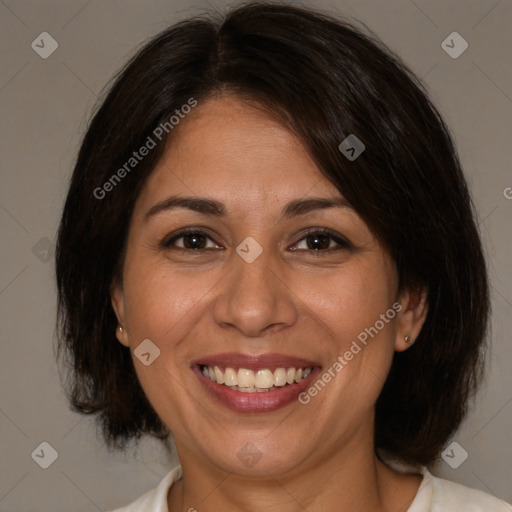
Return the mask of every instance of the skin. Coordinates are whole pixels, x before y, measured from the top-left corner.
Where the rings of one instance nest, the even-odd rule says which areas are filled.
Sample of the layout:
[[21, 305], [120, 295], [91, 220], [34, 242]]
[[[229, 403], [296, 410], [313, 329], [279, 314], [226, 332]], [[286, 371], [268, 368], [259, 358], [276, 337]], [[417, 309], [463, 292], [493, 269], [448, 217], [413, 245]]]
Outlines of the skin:
[[[295, 136], [261, 110], [230, 96], [220, 95], [200, 103], [179, 125], [166, 151], [139, 196], [131, 220], [122, 283], [112, 284], [112, 303], [124, 332], [116, 331], [119, 342], [133, 350], [148, 337], [160, 350], [160, 356], [148, 367], [134, 357], [134, 363], [141, 385], [157, 413], [173, 432], [184, 476], [169, 492], [168, 505], [171, 512], [193, 509], [203, 512], [221, 510], [261, 511], [278, 509], [282, 512], [339, 510], [362, 511], [405, 511], [413, 500], [422, 478], [418, 475], [400, 475], [376, 458], [373, 445], [375, 403], [390, 368], [393, 352], [409, 348], [404, 336], [416, 339], [426, 317], [426, 293], [398, 292], [398, 277], [394, 262], [359, 216], [350, 207], [317, 210], [285, 220], [280, 217], [283, 207], [292, 199], [342, 197], [339, 191], [323, 176]], [[213, 400], [190, 369], [193, 359], [224, 352], [266, 353], [275, 352], [317, 361], [327, 370], [365, 328], [372, 326], [397, 300], [403, 308], [306, 406], [296, 402], [274, 412], [250, 414], [237, 413]], [[222, 202], [228, 214], [219, 218], [182, 208], [164, 211], [146, 218], [151, 207], [172, 195], [205, 197]], [[178, 249], [198, 240], [180, 238], [167, 248], [161, 244], [186, 227], [201, 228], [210, 237], [198, 239], [203, 251]], [[350, 249], [327, 237], [320, 249], [305, 238], [309, 227], [324, 227], [352, 242]], [[250, 265], [237, 254], [235, 248], [250, 235], [264, 250]], [[236, 455], [250, 441], [262, 456], [250, 469]]]

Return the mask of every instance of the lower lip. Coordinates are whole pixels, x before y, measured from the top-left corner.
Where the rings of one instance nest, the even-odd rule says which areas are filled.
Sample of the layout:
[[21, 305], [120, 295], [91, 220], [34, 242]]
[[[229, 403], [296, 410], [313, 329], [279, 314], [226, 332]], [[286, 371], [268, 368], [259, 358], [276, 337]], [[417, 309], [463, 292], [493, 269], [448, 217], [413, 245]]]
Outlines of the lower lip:
[[309, 376], [302, 380], [298, 383], [290, 385], [286, 385], [275, 390], [266, 392], [243, 392], [234, 390], [225, 385], [216, 383], [204, 376], [199, 366], [195, 364], [192, 368], [207, 391], [215, 397], [220, 402], [235, 412], [244, 412], [248, 413], [263, 412], [270, 412], [284, 407], [297, 400], [300, 393], [309, 386], [311, 381], [320, 371], [319, 367], [314, 368]]

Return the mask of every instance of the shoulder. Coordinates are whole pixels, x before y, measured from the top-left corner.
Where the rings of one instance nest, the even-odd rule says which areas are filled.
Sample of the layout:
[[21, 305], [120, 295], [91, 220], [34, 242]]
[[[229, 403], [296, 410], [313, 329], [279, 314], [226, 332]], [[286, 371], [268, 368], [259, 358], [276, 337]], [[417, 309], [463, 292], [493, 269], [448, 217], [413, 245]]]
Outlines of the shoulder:
[[432, 482], [434, 488], [431, 511], [434, 512], [445, 512], [456, 510], [467, 512], [501, 512], [512, 511], [512, 506], [501, 500], [496, 497], [479, 490], [475, 489], [450, 481], [441, 478], [433, 477]]
[[156, 488], [149, 491], [127, 506], [110, 511], [111, 512], [168, 512], [167, 501], [168, 492], [172, 485], [182, 477], [182, 473], [181, 466], [177, 466], [164, 476]]
[[494, 496], [476, 489], [470, 488], [461, 484], [433, 476], [425, 466], [420, 470], [424, 477], [416, 496], [411, 506], [407, 512], [451, 512], [455, 511], [466, 512], [512, 512], [512, 506]]

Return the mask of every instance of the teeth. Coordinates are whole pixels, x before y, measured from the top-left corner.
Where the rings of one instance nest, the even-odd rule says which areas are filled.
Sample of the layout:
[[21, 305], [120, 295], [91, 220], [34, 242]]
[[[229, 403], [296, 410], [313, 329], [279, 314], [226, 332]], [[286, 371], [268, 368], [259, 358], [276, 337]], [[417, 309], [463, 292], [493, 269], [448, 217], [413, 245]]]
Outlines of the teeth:
[[236, 368], [226, 367], [224, 371], [218, 366], [202, 366], [203, 375], [214, 382], [228, 386], [237, 391], [250, 393], [271, 391], [281, 387], [299, 382], [311, 374], [313, 368], [286, 368], [282, 367], [278, 368], [273, 371], [269, 369], [262, 369], [255, 371], [243, 368], [234, 369]]
[[274, 382], [274, 376], [271, 371], [267, 369], [258, 370], [255, 378], [255, 387], [261, 389], [267, 389], [273, 386]]
[[234, 369], [232, 368], [226, 368], [224, 374], [224, 380], [225, 380], [224, 384], [228, 386], [235, 386], [238, 384], [237, 375]]
[[240, 368], [238, 371], [238, 381], [237, 383], [239, 387], [248, 388], [253, 388], [254, 386], [254, 373], [252, 370]]
[[268, 389], [248, 388], [236, 386], [235, 386], [231, 388], [237, 391], [244, 392], [248, 393], [261, 392], [273, 391], [277, 389], [276, 387], [272, 387]]
[[279, 387], [287, 385], [286, 384], [286, 372], [285, 368], [277, 368], [274, 372], [274, 385]]
[[218, 366], [214, 366], [215, 381], [220, 384], [222, 384], [225, 382], [223, 373]]
[[253, 393], [251, 392], [256, 392], [256, 388], [250, 387], [241, 387], [237, 386], [237, 390], [242, 392]]

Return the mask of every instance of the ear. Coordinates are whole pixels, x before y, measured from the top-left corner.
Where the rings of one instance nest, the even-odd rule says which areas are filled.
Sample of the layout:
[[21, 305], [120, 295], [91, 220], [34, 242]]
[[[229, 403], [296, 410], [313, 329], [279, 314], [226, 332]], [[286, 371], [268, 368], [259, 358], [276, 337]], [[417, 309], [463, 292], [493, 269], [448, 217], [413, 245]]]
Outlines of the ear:
[[119, 342], [124, 345], [128, 347], [129, 346], [128, 335], [126, 328], [125, 317], [125, 303], [123, 291], [122, 284], [116, 281], [112, 284], [111, 289], [111, 303], [115, 313], [118, 321], [118, 325], [116, 329], [116, 336]]
[[395, 350], [399, 352], [406, 350], [412, 345], [419, 335], [425, 321], [428, 311], [428, 293], [426, 288], [407, 289], [399, 295], [398, 302], [402, 307], [397, 316], [397, 329], [395, 343]]

